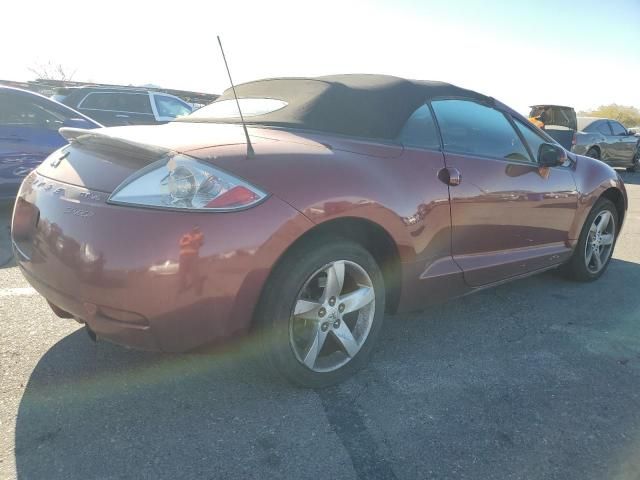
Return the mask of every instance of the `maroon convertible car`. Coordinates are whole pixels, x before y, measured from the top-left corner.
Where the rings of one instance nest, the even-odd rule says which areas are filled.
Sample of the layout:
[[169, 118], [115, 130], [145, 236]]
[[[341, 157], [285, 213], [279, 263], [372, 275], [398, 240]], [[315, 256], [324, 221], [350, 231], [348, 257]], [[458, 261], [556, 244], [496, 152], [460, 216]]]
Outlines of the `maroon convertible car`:
[[315, 78], [279, 78], [246, 83], [236, 89], [248, 129], [246, 138], [232, 91], [186, 118], [166, 125], [118, 127], [96, 131], [61, 129], [71, 143], [56, 152], [24, 180], [15, 206], [12, 233], [14, 253], [25, 277], [49, 302], [56, 315], [84, 322], [92, 336], [145, 350], [186, 351], [250, 333], [272, 367], [297, 384], [316, 387], [336, 383], [364, 364], [381, 329], [385, 312], [416, 310], [433, 301], [462, 295], [506, 281], [559, 266], [576, 280], [596, 280], [607, 267], [628, 206], [625, 188], [617, 173], [602, 162], [569, 153], [520, 115], [493, 98], [447, 84], [374, 75], [347, 75]]

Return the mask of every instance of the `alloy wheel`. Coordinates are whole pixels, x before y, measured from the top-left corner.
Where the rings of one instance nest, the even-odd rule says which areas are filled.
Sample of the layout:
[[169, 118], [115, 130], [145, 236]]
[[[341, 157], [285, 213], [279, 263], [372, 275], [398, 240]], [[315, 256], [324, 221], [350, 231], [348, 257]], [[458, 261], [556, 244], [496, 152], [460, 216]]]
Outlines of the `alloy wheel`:
[[354, 261], [340, 260], [326, 265], [316, 271], [307, 279], [299, 293], [289, 323], [289, 337], [290, 345], [298, 361], [314, 372], [328, 372], [336, 370], [348, 363], [360, 351], [368, 336], [373, 322], [375, 310], [375, 292], [372, 280], [364, 269]]
[[612, 252], [615, 238], [615, 221], [611, 212], [607, 210], [602, 210], [595, 218], [589, 230], [585, 247], [585, 261], [587, 269], [590, 273], [595, 274], [599, 273], [606, 264]]

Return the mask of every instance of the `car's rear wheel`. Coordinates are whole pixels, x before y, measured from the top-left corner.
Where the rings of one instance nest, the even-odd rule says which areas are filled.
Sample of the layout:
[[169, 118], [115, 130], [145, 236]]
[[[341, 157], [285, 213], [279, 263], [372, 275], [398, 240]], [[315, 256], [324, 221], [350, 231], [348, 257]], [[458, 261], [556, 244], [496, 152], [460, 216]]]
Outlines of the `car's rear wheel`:
[[365, 364], [368, 359], [383, 322], [385, 303], [385, 291], [382, 273], [371, 254], [358, 244], [347, 240], [330, 241], [324, 238], [295, 247], [276, 268], [265, 288], [257, 313], [260, 340], [268, 365], [292, 382], [305, 387], [320, 388], [340, 382]]
[[566, 271], [573, 279], [581, 281], [592, 281], [600, 277], [606, 269], [611, 259], [616, 240], [618, 224], [618, 217], [616, 208], [610, 200], [602, 198], [597, 201], [584, 224], [578, 243], [570, 261], [566, 266]]
[[586, 152], [586, 156], [589, 157], [600, 160], [600, 153], [598, 149], [594, 147], [592, 147]]
[[632, 161], [632, 165], [631, 166], [627, 168], [627, 171], [635, 173], [636, 172], [640, 171], [640, 145], [636, 148], [636, 152]]

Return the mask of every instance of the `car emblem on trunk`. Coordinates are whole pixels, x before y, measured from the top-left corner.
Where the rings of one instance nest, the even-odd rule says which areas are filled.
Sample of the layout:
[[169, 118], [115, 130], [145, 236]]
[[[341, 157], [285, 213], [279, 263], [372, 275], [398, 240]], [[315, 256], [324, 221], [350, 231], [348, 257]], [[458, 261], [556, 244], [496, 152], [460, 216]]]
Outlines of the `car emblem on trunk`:
[[69, 151], [66, 152], [57, 158], [53, 159], [50, 163], [50, 167], [51, 166], [55, 168], [62, 162], [63, 158], [64, 159], [69, 155]]

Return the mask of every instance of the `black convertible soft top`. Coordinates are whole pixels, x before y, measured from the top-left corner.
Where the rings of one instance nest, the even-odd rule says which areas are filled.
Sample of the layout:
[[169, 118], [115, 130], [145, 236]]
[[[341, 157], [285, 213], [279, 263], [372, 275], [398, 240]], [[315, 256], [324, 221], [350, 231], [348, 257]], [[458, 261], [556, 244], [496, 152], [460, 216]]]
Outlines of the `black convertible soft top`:
[[[443, 82], [408, 80], [392, 76], [365, 74], [351, 74], [306, 78], [274, 78], [255, 81], [235, 86], [239, 98], [266, 98], [282, 100], [288, 105], [276, 111], [244, 119], [251, 124], [314, 130], [345, 135], [390, 140], [396, 138], [409, 116], [421, 105], [430, 99], [441, 97], [470, 98], [493, 105], [495, 100], [484, 95]], [[238, 117], [210, 119], [192, 117], [184, 117], [178, 121], [240, 123]], [[232, 89], [227, 89], [214, 103], [233, 99]]]

